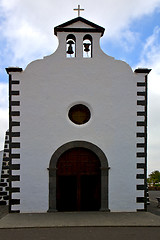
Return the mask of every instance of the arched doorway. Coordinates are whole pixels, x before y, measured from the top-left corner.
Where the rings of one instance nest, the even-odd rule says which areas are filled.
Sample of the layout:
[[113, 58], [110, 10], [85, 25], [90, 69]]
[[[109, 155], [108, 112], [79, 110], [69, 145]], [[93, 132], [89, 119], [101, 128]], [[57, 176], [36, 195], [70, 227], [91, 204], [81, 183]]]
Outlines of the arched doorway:
[[[67, 143], [63, 145], [55, 151], [51, 158], [49, 166], [49, 212], [58, 210], [63, 211], [67, 208], [73, 210], [68, 204], [66, 208], [63, 202], [61, 202], [62, 196], [66, 196], [65, 188], [64, 185], [70, 186], [72, 190], [68, 189], [68, 194], [72, 195], [72, 204], [69, 204], [75, 207], [73, 208], [79, 211], [89, 210], [93, 210], [92, 209], [104, 211], [109, 211], [108, 206], [108, 163], [107, 159], [105, 155], [101, 149], [95, 145], [89, 142], [83, 141], [73, 141]], [[92, 207], [88, 207], [89, 203], [83, 204], [86, 202], [86, 198], [93, 199], [93, 195], [96, 196], [94, 201], [97, 202]], [[79, 169], [79, 167], [69, 166], [70, 165], [69, 159], [71, 159], [72, 164], [75, 163], [79, 166], [82, 161], [84, 166]], [[78, 158], [80, 150], [81, 152], [80, 157], [81, 159], [84, 154], [83, 158], [87, 160], [80, 161]], [[68, 158], [68, 162], [65, 167], [63, 163], [67, 157]], [[93, 166], [88, 159], [92, 159], [93, 159]], [[71, 202], [71, 196], [66, 200]], [[77, 201], [77, 194], [81, 194], [80, 195]], [[87, 175], [87, 168], [90, 168]], [[75, 154], [76, 161], [73, 160]], [[84, 189], [88, 187], [88, 192]], [[67, 168], [71, 168], [68, 172]], [[74, 170], [76, 172], [73, 174]], [[76, 171], [73, 169], [76, 168]], [[70, 158], [70, 154], [72, 157]], [[85, 195], [88, 194], [89, 196]]]
[[100, 166], [101, 168], [100, 162], [96, 154], [90, 150], [85, 148], [78, 147], [80, 148], [73, 148], [68, 150], [62, 154], [58, 160], [57, 165], [57, 186], [56, 190], [57, 196], [56, 200], [57, 204], [57, 211], [96, 211], [100, 209], [101, 203], [101, 175]]

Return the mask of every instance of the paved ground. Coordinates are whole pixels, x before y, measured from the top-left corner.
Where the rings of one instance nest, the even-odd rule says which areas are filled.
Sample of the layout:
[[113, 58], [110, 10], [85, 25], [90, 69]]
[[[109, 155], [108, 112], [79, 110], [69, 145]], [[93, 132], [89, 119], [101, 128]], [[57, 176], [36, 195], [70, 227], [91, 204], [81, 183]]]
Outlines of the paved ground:
[[41, 228], [48, 227], [78, 227], [76, 226], [83, 227], [119, 227], [123, 226], [124, 227], [128, 227], [132, 226], [134, 227], [138, 226], [145, 227], [143, 226], [152, 227], [160, 227], [160, 217], [153, 214], [144, 212], [132, 213], [125, 213], [91, 212], [67, 212], [63, 213], [58, 211], [57, 213], [53, 213], [25, 214], [9, 214], [4, 217], [0, 220], [0, 229], [9, 228], [28, 228], [43, 227]]
[[0, 239], [7, 240], [143, 240], [141, 239], [147, 240], [160, 239], [160, 228], [154, 227], [147, 227], [149, 228], [143, 227], [90, 227], [76, 227], [72, 228], [41, 228], [19, 229], [0, 229]]
[[[150, 206], [148, 207], [149, 213], [144, 213], [140, 212], [135, 214], [133, 213], [121, 214], [115, 215], [118, 213], [110, 213], [104, 216], [101, 215], [101, 213], [96, 216], [96, 221], [100, 225], [96, 227], [92, 226], [84, 226], [76, 227], [76, 221], [82, 221], [83, 225], [86, 220], [85, 213], [82, 213], [83, 217], [79, 219], [76, 217], [72, 218], [73, 221], [72, 224], [75, 223], [75, 226], [62, 227], [47, 227], [49, 219], [53, 214], [46, 214], [49, 216], [48, 221], [46, 218], [42, 218], [43, 228], [36, 227], [32, 228], [21, 228], [19, 227], [24, 224], [23, 222], [24, 220], [28, 222], [27, 225], [32, 225], [31, 218], [33, 222], [38, 221], [34, 214], [27, 214], [27, 218], [23, 219], [23, 215], [18, 214], [16, 215], [14, 214], [8, 215], [8, 210], [6, 206], [0, 206], [0, 224], [8, 224], [7, 228], [0, 229], [0, 239], [7, 240], [15, 239], [18, 240], [51, 240], [49, 239], [58, 240], [102, 240], [106, 239], [111, 240], [129, 240], [137, 240], [146, 239], [144, 240], [160, 239], [160, 208], [157, 208], [157, 202], [156, 197], [160, 196], [160, 192], [156, 191], [154, 192], [150, 192]], [[59, 223], [62, 223], [62, 217], [65, 218], [66, 216], [65, 222], [69, 221], [67, 215], [59, 214]], [[14, 228], [10, 229], [11, 225], [15, 221], [18, 226], [19, 228]], [[103, 226], [105, 221], [112, 222], [112, 228], [109, 224], [108, 226]], [[152, 224], [149, 226], [145, 226], [148, 219]], [[91, 218], [90, 221], [91, 221], [94, 213], [90, 213]], [[132, 227], [129, 226], [128, 222], [132, 223]], [[22, 218], [18, 217], [16, 221], [16, 216], [22, 216]], [[118, 227], [117, 223], [121, 223]], [[7, 217], [11, 216], [11, 218]], [[16, 222], [17, 220], [20, 222]], [[122, 224], [126, 224], [125, 226]], [[156, 223], [156, 227], [154, 226]]]

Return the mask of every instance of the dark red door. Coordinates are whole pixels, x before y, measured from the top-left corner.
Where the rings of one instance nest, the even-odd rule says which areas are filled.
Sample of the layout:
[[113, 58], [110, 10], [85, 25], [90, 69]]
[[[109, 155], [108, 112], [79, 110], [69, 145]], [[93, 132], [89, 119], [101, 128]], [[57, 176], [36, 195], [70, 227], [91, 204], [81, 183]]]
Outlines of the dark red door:
[[101, 187], [101, 183], [100, 178], [101, 180], [100, 169], [100, 162], [97, 156], [91, 151], [87, 149], [83, 148], [74, 148], [69, 150], [62, 154], [57, 163], [57, 211], [94, 211], [100, 209], [101, 191], [100, 192]]

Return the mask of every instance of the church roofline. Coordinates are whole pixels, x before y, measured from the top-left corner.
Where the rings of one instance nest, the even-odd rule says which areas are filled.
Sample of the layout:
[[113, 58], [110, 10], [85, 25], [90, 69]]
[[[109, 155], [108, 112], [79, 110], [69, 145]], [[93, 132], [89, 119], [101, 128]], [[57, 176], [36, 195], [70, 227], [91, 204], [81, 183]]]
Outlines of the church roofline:
[[10, 72], [22, 72], [24, 70], [22, 68], [16, 67], [8, 67], [7, 69], [6, 67], [6, 71], [9, 75]]
[[135, 68], [135, 73], [145, 73], [149, 74], [152, 69], [144, 68], [137, 68], [136, 70]]
[[[81, 17], [76, 17], [78, 18], [75, 18], [62, 24], [55, 27], [54, 29], [54, 33], [57, 37], [57, 32], [100, 32], [101, 34], [101, 36], [103, 36], [105, 29], [102, 27]], [[68, 26], [79, 21], [80, 21], [94, 28], [67, 28], [67, 26]]]

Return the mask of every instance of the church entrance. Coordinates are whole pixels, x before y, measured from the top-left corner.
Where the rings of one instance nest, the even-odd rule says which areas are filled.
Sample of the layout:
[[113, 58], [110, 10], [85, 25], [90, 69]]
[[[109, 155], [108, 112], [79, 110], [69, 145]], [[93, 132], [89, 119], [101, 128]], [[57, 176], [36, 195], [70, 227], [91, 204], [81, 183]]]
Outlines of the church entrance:
[[105, 155], [101, 149], [97, 146], [89, 142], [83, 141], [71, 141], [60, 146], [53, 154], [50, 160], [49, 167], [49, 207], [48, 212], [61, 211], [94, 211], [98, 210], [103, 211], [109, 211], [108, 206], [108, 174], [109, 170], [108, 161]]
[[70, 149], [63, 153], [59, 158], [57, 162], [56, 189], [56, 195], [57, 211], [95, 211], [100, 210], [101, 204], [101, 172], [100, 168], [101, 166], [100, 161], [96, 154], [90, 150], [85, 148], [79, 147], [74, 148]]

